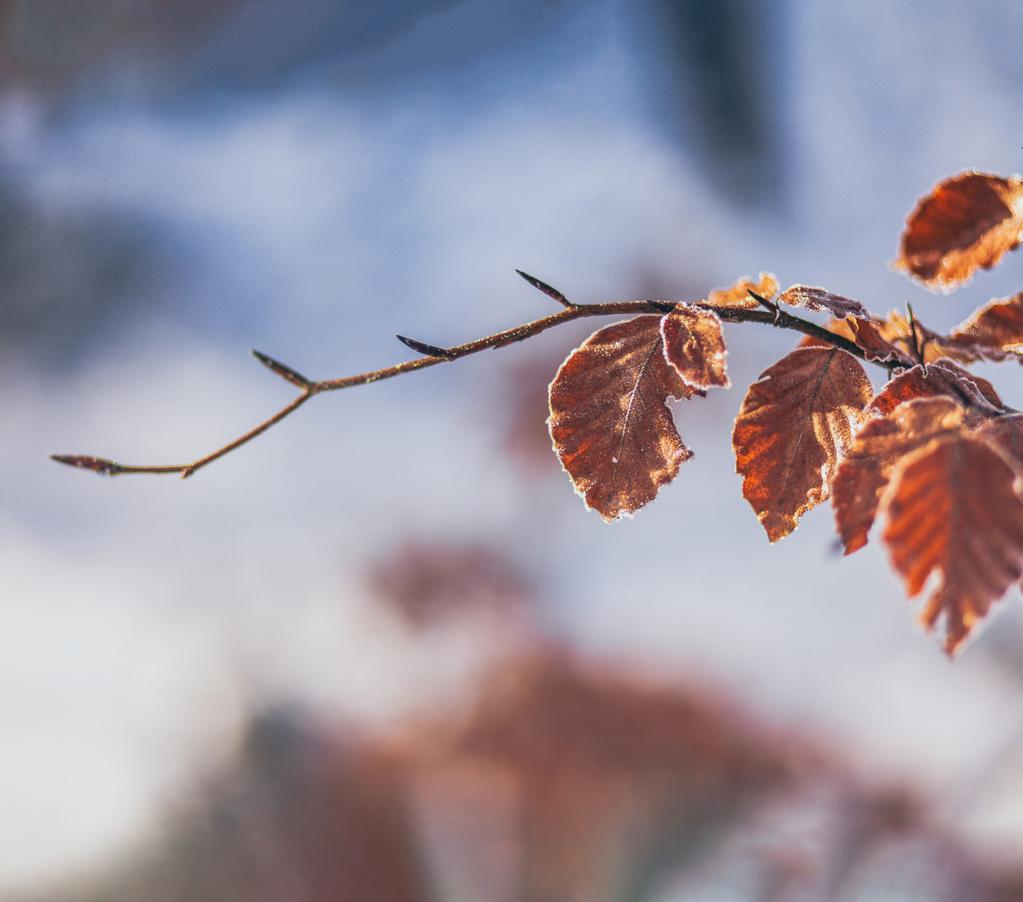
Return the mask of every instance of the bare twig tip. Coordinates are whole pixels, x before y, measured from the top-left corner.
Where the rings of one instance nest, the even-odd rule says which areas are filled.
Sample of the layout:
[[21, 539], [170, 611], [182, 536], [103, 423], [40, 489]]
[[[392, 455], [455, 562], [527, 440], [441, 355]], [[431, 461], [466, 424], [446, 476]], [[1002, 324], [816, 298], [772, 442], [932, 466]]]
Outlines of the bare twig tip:
[[293, 369], [271, 357], [257, 350], [253, 349], [252, 354], [265, 366], [277, 375], [294, 385], [301, 388], [307, 388], [312, 384], [310, 380]]
[[516, 269], [516, 273], [532, 286], [567, 308], [571, 308], [577, 306], [566, 298], [564, 294], [551, 286], [535, 277], [520, 270]]
[[49, 457], [54, 461], [72, 467], [90, 470], [101, 475], [112, 476], [117, 474], [121, 469], [120, 465], [113, 461], [89, 455], [66, 455], [54, 454]]
[[457, 356], [448, 349], [433, 345], [408, 337], [400, 335], [394, 336], [404, 345], [417, 353], [421, 354], [428, 357], [435, 357], [445, 359], [452, 359]]

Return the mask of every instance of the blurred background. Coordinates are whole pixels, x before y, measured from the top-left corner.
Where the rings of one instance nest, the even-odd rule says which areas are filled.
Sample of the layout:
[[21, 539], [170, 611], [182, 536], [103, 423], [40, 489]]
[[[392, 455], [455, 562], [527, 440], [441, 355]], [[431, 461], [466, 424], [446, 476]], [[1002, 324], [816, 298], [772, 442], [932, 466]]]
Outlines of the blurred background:
[[[787, 333], [730, 327], [732, 390], [687, 403], [676, 418], [695, 457], [649, 509], [610, 528], [582, 507], [548, 447], [544, 391], [560, 359], [596, 325], [567, 326], [522, 345], [316, 401], [276, 430], [189, 480], [140, 477], [103, 480], [51, 464], [49, 452], [90, 452], [137, 464], [190, 461], [282, 406], [292, 391], [248, 356], [254, 346], [319, 379], [407, 360], [395, 332], [452, 344], [549, 313], [552, 303], [513, 275], [519, 266], [584, 302], [641, 297], [692, 298], [761, 270], [858, 298], [880, 312], [909, 303], [937, 329], [1023, 284], [1018, 256], [948, 298], [932, 296], [888, 269], [905, 214], [935, 181], [968, 167], [1006, 174], [1020, 168], [1023, 14], [1016, 3], [636, 0], [2, 0], [0, 33], [0, 898], [30, 902], [297, 902], [1023, 899], [1023, 621], [1015, 592], [954, 663], [924, 634], [876, 542], [849, 560], [835, 554], [828, 507], [812, 512], [796, 535], [772, 548], [741, 495], [728, 436], [746, 384], [795, 343]], [[1023, 405], [1021, 377], [1008, 366], [988, 371], [1010, 404]]]

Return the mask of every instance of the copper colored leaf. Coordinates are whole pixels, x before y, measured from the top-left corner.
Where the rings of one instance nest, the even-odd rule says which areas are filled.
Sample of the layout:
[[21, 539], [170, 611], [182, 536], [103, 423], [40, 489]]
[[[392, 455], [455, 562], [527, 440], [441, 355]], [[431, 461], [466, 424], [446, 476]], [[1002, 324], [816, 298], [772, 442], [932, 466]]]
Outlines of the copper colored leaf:
[[1015, 473], [1002, 457], [982, 440], [965, 434], [937, 440], [902, 460], [892, 479], [892, 487], [886, 495], [887, 524], [884, 535], [895, 569], [903, 576], [909, 598], [918, 595], [933, 575], [939, 580], [919, 618], [928, 630], [945, 614], [945, 650], [951, 655], [988, 610], [1023, 573], [1023, 503], [1014, 490]]
[[849, 316], [868, 318], [869, 314], [860, 302], [839, 295], [835, 295], [823, 288], [796, 284], [785, 290], [780, 296], [778, 300], [791, 306], [802, 307], [817, 311], [827, 310], [837, 317], [842, 318]]
[[881, 361], [891, 361], [895, 360], [909, 362], [907, 354], [888, 338], [885, 335], [882, 322], [870, 318], [849, 317], [846, 321], [852, 333], [852, 340], [862, 349], [868, 360]]
[[942, 360], [925, 366], [917, 365], [890, 380], [870, 402], [870, 409], [882, 414], [890, 413], [900, 404], [919, 398], [946, 396], [968, 405], [972, 408], [974, 415], [995, 415], [1003, 405], [995, 390], [988, 381], [969, 373], [949, 360]]
[[1023, 182], [1015, 178], [1008, 179], [993, 175], [967, 172], [939, 183], [929, 195], [921, 199], [909, 216], [900, 243], [900, 254], [893, 264], [933, 289], [949, 291], [968, 280], [977, 269], [993, 267], [1005, 253], [1018, 247], [1021, 236], [1020, 201], [1023, 196]]
[[665, 357], [686, 384], [696, 389], [730, 386], [726, 368], [726, 348], [720, 318], [713, 312], [686, 304], [681, 304], [661, 320], [661, 328]]
[[724, 289], [717, 289], [710, 292], [707, 298], [708, 303], [715, 306], [728, 307], [737, 307], [753, 309], [759, 307], [759, 303], [749, 295], [749, 290], [769, 300], [778, 293], [779, 285], [776, 278], [772, 274], [761, 272], [756, 283], [750, 277], [743, 277], [731, 286]]
[[1014, 414], [994, 418], [983, 423], [976, 434], [990, 443], [1014, 466], [1019, 470], [1023, 471], [1023, 414]]
[[[850, 341], [858, 346], [868, 360], [885, 362], [895, 361], [912, 366], [912, 362], [901, 348], [886, 338], [886, 323], [872, 318], [867, 319], [854, 316], [832, 319], [826, 327], [829, 331]], [[799, 343], [798, 347], [827, 347], [832, 345], [822, 339], [807, 335]]]
[[972, 354], [974, 359], [1002, 360], [1012, 355], [1023, 362], [1023, 292], [1012, 297], [992, 301], [978, 310], [949, 334], [947, 342], [950, 347], [967, 357]]
[[772, 542], [790, 533], [803, 513], [825, 499], [839, 458], [850, 442], [852, 428], [871, 396], [871, 385], [860, 363], [847, 352], [833, 348], [798, 348], [763, 373], [749, 389], [733, 429], [733, 445], [737, 460], [737, 472], [743, 476], [743, 495], [752, 506]]
[[659, 315], [646, 315], [610, 325], [595, 332], [563, 362], [549, 389], [550, 409], [549, 426], [554, 448], [579, 495], [607, 521], [629, 514], [651, 501], [661, 486], [671, 481], [692, 452], [682, 443], [665, 402], [671, 397], [687, 398], [694, 394], [664, 357]]
[[884, 490], [896, 465], [901, 458], [939, 436], [947, 434], [963, 427], [964, 410], [950, 398], [934, 397], [915, 400], [897, 407], [888, 415], [867, 421], [856, 435], [852, 444], [837, 470], [831, 489], [837, 529], [846, 554], [850, 554], [865, 545]]

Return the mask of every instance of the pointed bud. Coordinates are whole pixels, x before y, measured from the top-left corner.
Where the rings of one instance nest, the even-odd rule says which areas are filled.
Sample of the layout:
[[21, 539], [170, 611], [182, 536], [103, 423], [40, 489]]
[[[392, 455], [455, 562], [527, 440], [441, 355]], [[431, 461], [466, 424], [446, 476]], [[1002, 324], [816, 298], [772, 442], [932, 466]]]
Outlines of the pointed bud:
[[538, 279], [520, 270], [516, 269], [516, 273], [532, 286], [553, 299], [558, 303], [567, 308], [577, 306], [571, 302], [558, 290]]
[[68, 466], [90, 470], [101, 475], [112, 476], [117, 475], [122, 469], [120, 465], [113, 461], [89, 455], [61, 455], [53, 454], [50, 459]]
[[277, 375], [294, 385], [300, 388], [307, 388], [311, 385], [311, 381], [296, 371], [271, 357], [257, 350], [253, 349], [252, 354], [265, 366]]
[[445, 359], [454, 359], [457, 355], [453, 353], [448, 349], [422, 342], [415, 339], [400, 335], [394, 336], [406, 346], [417, 353], [421, 354], [428, 357], [435, 357]]

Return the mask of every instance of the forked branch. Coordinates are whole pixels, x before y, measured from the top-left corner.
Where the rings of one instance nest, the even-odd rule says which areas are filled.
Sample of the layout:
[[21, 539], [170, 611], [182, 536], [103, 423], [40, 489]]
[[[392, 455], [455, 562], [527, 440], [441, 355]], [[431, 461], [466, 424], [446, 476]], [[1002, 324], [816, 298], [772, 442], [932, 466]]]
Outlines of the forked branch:
[[[310, 380], [290, 367], [258, 351], [253, 351], [254, 356], [267, 368], [301, 390], [298, 395], [274, 414], [231, 442], [204, 456], [186, 463], [162, 465], [129, 465], [90, 455], [51, 455], [57, 462], [111, 476], [134, 474], [178, 474], [185, 478], [247, 443], [289, 416], [316, 395], [380, 381], [462, 358], [489, 349], [496, 349], [530, 338], [555, 327], [578, 319], [616, 315], [631, 315], [669, 312], [678, 302], [648, 299], [590, 304], [572, 303], [559, 291], [530, 275], [517, 271], [531, 285], [561, 304], [565, 309], [542, 318], [453, 347], [441, 347], [402, 336], [397, 336], [402, 343], [423, 356], [384, 368], [358, 374], [325, 380]], [[732, 323], [757, 323], [795, 331], [844, 350], [862, 360], [869, 359], [855, 343], [813, 322], [791, 314], [755, 294], [754, 298], [768, 309], [762, 310], [693, 302], [691, 306], [713, 311], [721, 320]], [[869, 360], [889, 372], [899, 364], [894, 362]]]

